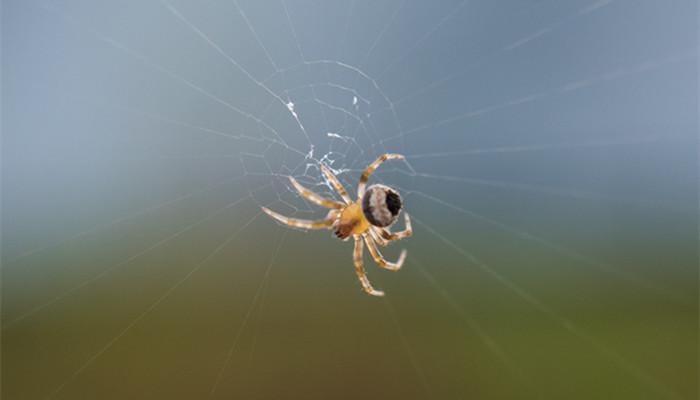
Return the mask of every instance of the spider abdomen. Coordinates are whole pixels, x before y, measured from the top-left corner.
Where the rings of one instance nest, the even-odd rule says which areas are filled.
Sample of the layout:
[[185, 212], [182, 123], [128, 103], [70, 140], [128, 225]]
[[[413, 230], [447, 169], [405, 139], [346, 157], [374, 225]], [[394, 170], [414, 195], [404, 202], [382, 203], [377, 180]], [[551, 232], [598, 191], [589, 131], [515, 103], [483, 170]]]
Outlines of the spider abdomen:
[[396, 220], [402, 208], [402, 201], [400, 195], [388, 186], [376, 184], [369, 187], [362, 198], [362, 210], [366, 219], [371, 224], [378, 227], [387, 227], [393, 224]]

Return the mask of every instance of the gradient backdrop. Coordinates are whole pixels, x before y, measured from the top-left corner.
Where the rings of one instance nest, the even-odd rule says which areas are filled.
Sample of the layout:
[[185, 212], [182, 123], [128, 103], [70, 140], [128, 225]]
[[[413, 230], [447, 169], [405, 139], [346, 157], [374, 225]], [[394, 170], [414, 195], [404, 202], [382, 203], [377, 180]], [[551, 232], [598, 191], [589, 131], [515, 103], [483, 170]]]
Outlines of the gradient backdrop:
[[[698, 5], [691, 1], [603, 0], [412, 1], [180, 0], [144, 1], [3, 1], [2, 7], [2, 399], [332, 399], [694, 399], [698, 397], [698, 78]], [[352, 245], [333, 238], [329, 231], [302, 231], [283, 227], [261, 212], [261, 205], [297, 218], [323, 218], [326, 212], [293, 192], [288, 175], [322, 195], [339, 198], [319, 174], [318, 161], [331, 167], [353, 196], [362, 169], [386, 151], [406, 155], [406, 160], [385, 163], [371, 179], [397, 188], [413, 221], [414, 236], [381, 250], [393, 261], [404, 247], [409, 255], [401, 272], [382, 271], [365, 252], [368, 277], [387, 297], [373, 298], [363, 293], [352, 264]]]

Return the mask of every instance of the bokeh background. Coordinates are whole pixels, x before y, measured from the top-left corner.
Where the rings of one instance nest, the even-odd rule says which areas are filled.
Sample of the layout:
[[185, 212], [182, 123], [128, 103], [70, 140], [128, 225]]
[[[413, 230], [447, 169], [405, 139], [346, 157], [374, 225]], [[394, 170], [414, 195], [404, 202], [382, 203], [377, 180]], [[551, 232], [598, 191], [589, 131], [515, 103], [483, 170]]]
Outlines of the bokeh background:
[[[2, 3], [2, 399], [242, 398], [561, 399], [693, 399], [698, 397], [698, 79], [697, 3], [637, 0], [412, 2], [408, 1], [121, 1], [117, 2], [8, 0]], [[361, 170], [386, 151], [406, 155], [406, 160], [385, 163], [371, 179], [397, 188], [413, 221], [414, 236], [381, 250], [392, 260], [406, 247], [409, 256], [401, 272], [383, 271], [364, 254], [370, 281], [388, 294], [383, 299], [366, 296], [357, 280], [351, 260], [352, 245], [333, 238], [329, 231], [301, 231], [281, 226], [261, 212], [261, 205], [298, 218], [321, 218], [326, 214], [291, 190], [289, 174], [322, 195], [339, 198], [319, 174], [319, 161], [331, 167], [353, 196]]]

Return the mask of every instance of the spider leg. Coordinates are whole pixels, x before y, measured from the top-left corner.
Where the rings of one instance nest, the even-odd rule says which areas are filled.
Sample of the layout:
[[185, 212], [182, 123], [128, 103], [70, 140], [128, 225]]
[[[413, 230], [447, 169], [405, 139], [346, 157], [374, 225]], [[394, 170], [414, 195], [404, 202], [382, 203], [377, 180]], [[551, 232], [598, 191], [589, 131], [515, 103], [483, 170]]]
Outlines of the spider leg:
[[[390, 241], [406, 237], [412, 235], [412, 230], [409, 216], [405, 212], [405, 220], [406, 228], [402, 231], [395, 233], [393, 233], [388, 230], [387, 229], [373, 226], [370, 228], [377, 234], [386, 241]], [[381, 246], [382, 242], [378, 241]]]
[[315, 193], [308, 190], [302, 186], [291, 176], [289, 178], [291, 182], [297, 190], [302, 195], [311, 201], [321, 206], [330, 208], [339, 209], [346, 207], [342, 203], [331, 200], [326, 199], [320, 196]]
[[[368, 231], [377, 244], [381, 246], [385, 246], [389, 244], [389, 241], [388, 241], [381, 237], [379, 233], [377, 233], [377, 228], [372, 226]], [[371, 229], [371, 228], [375, 228], [376, 229]]]
[[348, 205], [353, 203], [346, 191], [338, 180], [323, 164], [319, 164], [323, 172], [326, 176], [332, 183], [336, 189], [339, 193], [341, 197]]
[[278, 221], [287, 225], [304, 229], [322, 229], [331, 227], [337, 219], [339, 212], [334, 210], [331, 210], [325, 220], [319, 221], [296, 219], [286, 217], [272, 211], [262, 206], [263, 211]]
[[363, 245], [362, 238], [358, 235], [354, 235], [353, 237], [355, 241], [353, 256], [354, 263], [356, 268], [357, 275], [365, 290], [368, 293], [375, 296], [383, 296], [384, 292], [376, 290], [372, 287], [369, 281], [365, 275], [362, 258]]
[[370, 176], [374, 171], [377, 167], [387, 160], [392, 159], [404, 159], [404, 155], [392, 154], [384, 154], [369, 166], [367, 168], [362, 175], [358, 187], [358, 197], [360, 200], [364, 196], [365, 190], [366, 185]]
[[392, 270], [396, 270], [400, 269], [405, 259], [407, 252], [404, 248], [402, 251], [399, 260], [395, 263], [393, 263], [386, 261], [379, 251], [376, 245], [372, 239], [367, 233], [363, 233], [362, 235], [368, 248], [374, 259], [381, 267], [387, 269]]

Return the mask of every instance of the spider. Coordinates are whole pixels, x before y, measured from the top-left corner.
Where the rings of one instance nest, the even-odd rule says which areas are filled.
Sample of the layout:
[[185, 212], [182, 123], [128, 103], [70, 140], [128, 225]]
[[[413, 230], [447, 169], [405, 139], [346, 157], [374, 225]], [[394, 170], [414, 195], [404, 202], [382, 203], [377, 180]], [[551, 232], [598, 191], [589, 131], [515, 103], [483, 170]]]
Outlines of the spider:
[[334, 186], [345, 203], [326, 199], [308, 190], [299, 184], [293, 177], [289, 177], [292, 184], [300, 194], [316, 204], [332, 209], [324, 220], [314, 221], [288, 218], [263, 207], [263, 211], [281, 223], [304, 229], [333, 229], [336, 236], [346, 242], [352, 235], [354, 242], [353, 257], [357, 275], [366, 292], [375, 296], [383, 296], [385, 292], [374, 289], [366, 276], [362, 261], [363, 239], [375, 261], [383, 268], [391, 270], [400, 270], [406, 256], [406, 249], [402, 251], [396, 263], [386, 261], [375, 244], [385, 246], [391, 241], [409, 236], [412, 232], [409, 216], [405, 212], [405, 230], [394, 234], [388, 229], [397, 219], [402, 207], [401, 196], [394, 190], [385, 185], [375, 184], [365, 190], [368, 179], [375, 169], [384, 162], [391, 159], [404, 159], [404, 156], [396, 154], [384, 154], [368, 167], [361, 176], [358, 187], [358, 200], [353, 202], [337, 178], [323, 165], [319, 164], [322, 171]]

